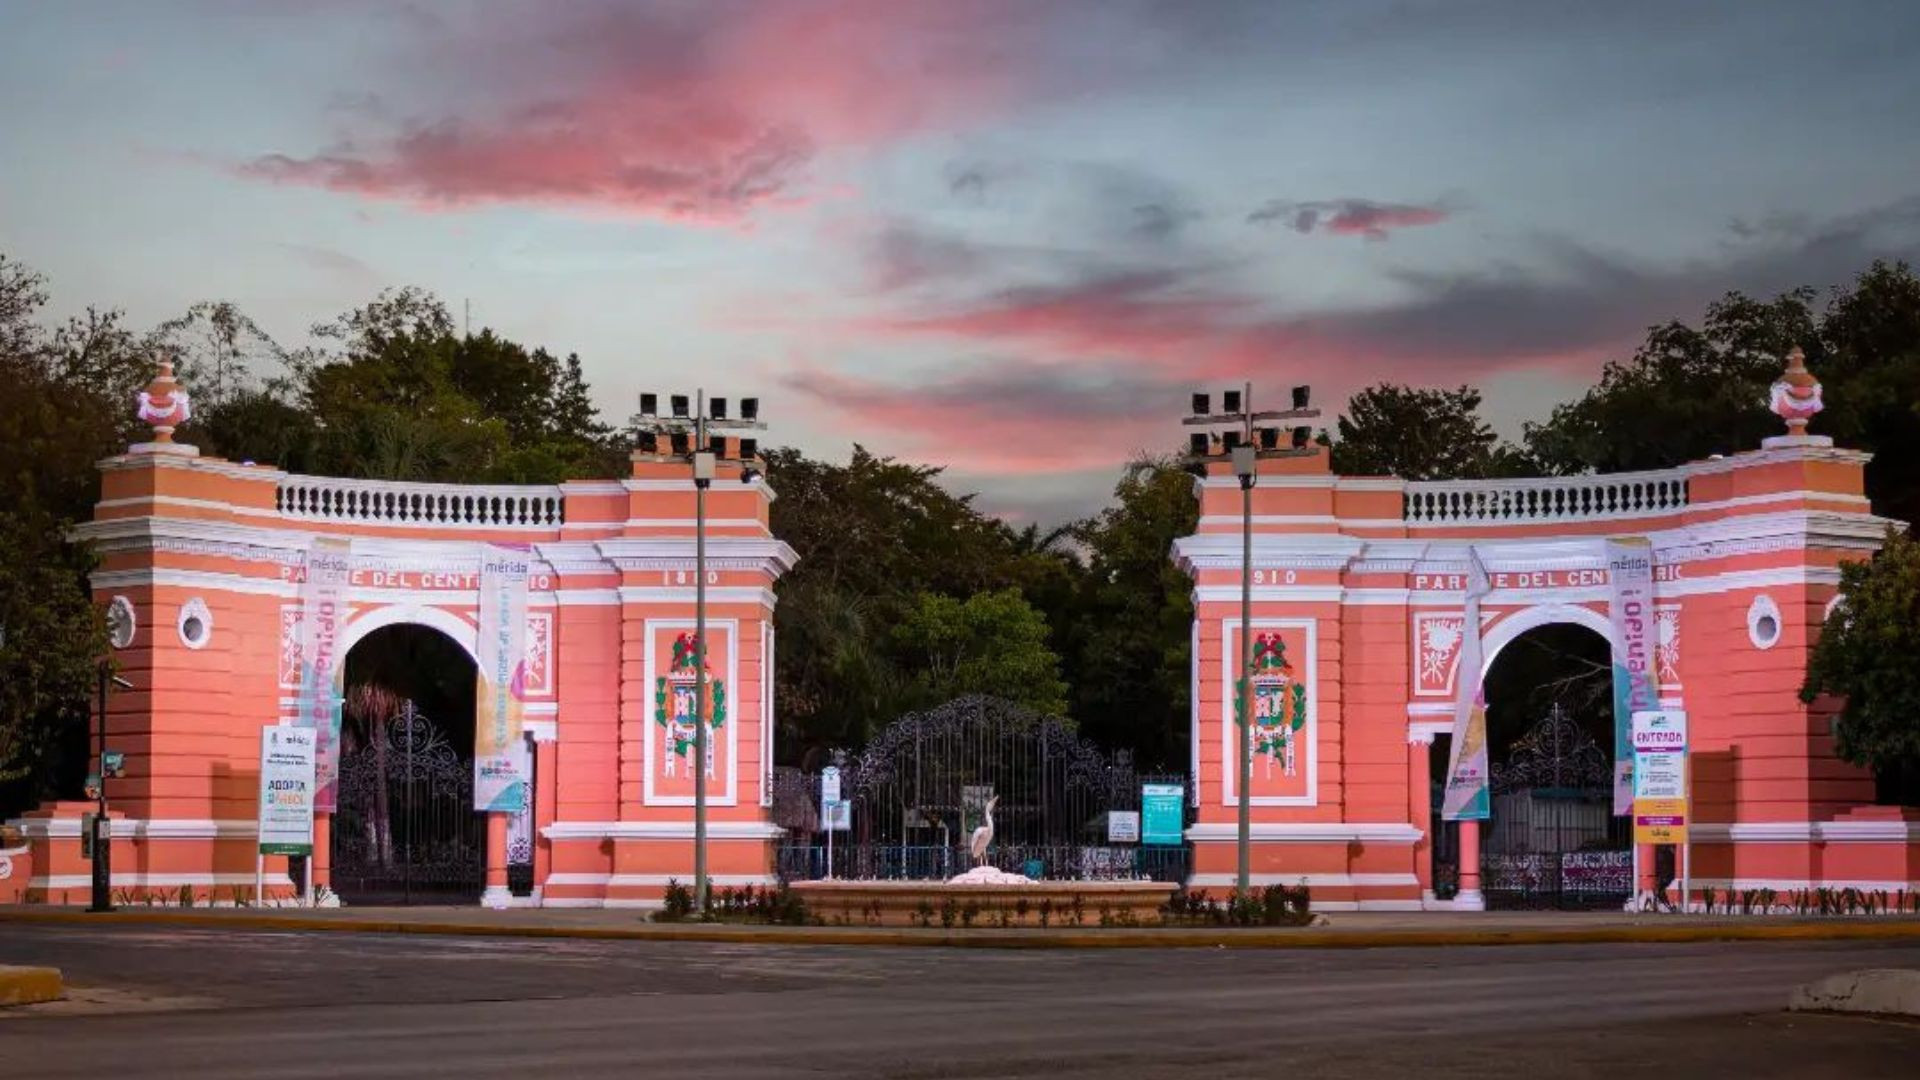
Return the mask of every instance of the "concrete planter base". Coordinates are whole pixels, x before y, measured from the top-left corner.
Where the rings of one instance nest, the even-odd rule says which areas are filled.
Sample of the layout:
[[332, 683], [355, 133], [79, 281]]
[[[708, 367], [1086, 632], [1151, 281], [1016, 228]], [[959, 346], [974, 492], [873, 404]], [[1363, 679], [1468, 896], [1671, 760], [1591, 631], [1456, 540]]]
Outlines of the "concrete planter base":
[[796, 882], [790, 887], [806, 904], [810, 912], [832, 925], [941, 926], [950, 921], [942, 915], [951, 912], [951, 926], [968, 926], [967, 913], [972, 912], [971, 926], [983, 928], [1008, 926], [1095, 927], [1103, 925], [1159, 925], [1162, 907], [1177, 888], [1176, 884], [1146, 881], [1083, 882], [1051, 881], [1011, 884], [977, 884], [917, 881], [825, 881]]

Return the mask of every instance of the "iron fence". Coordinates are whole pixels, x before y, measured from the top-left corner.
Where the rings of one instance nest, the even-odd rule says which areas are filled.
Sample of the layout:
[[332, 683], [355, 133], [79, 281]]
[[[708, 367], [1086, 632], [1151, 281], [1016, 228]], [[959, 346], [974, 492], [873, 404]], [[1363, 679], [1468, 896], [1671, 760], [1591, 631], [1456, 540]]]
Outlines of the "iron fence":
[[[993, 838], [986, 861], [999, 869], [1039, 879], [1184, 881], [1192, 862], [1188, 844], [1152, 845], [1115, 841], [1115, 814], [1140, 814], [1142, 783], [1191, 783], [1186, 776], [1139, 775], [1124, 751], [1109, 758], [1063, 724], [999, 699], [973, 695], [900, 719], [860, 754], [841, 758], [841, 797], [850, 803], [849, 828], [832, 837], [832, 876], [841, 878], [939, 880], [959, 874], [973, 865], [967, 842], [992, 813]], [[787, 834], [777, 853], [776, 869], [782, 880], [810, 880], [828, 876], [828, 843], [820, 821], [821, 774], [776, 770], [772, 814]]]

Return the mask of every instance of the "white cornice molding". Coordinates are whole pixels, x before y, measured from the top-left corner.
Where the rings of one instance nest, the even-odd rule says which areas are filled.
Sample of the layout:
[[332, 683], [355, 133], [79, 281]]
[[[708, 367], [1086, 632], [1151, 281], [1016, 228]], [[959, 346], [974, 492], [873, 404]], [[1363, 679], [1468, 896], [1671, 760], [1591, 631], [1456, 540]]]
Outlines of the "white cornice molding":
[[[1408, 844], [1418, 842], [1424, 835], [1420, 829], [1409, 823], [1257, 823], [1250, 824], [1250, 839], [1263, 842], [1311, 843], [1375, 842], [1393, 844]], [[1238, 839], [1237, 826], [1230, 824], [1195, 824], [1186, 830], [1187, 837], [1198, 842], [1231, 842]]]
[[[543, 835], [554, 840], [654, 839], [692, 839], [693, 823], [689, 821], [557, 821], [540, 830]], [[707, 824], [709, 838], [723, 840], [769, 840], [784, 837], [785, 829], [771, 823], [718, 821]]]
[[1909, 844], [1920, 842], [1920, 822], [1891, 820], [1885, 821], [1769, 822], [1737, 823], [1695, 823], [1689, 827], [1695, 841], [1746, 844], [1770, 843]]

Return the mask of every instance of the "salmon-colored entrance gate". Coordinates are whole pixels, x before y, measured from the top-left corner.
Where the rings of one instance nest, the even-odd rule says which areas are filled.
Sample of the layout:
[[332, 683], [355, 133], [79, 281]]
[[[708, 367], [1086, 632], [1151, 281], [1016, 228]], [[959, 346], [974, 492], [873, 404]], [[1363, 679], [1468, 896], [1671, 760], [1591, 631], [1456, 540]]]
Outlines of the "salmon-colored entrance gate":
[[[637, 454], [629, 478], [538, 487], [455, 486], [330, 479], [204, 457], [161, 436], [103, 463], [102, 499], [84, 533], [102, 553], [94, 594], [121, 618], [115, 658], [135, 689], [112, 696], [108, 742], [126, 755], [127, 777], [112, 782], [114, 887], [138, 896], [193, 890], [204, 900], [247, 895], [254, 879], [259, 731], [296, 715], [302, 662], [302, 581], [317, 540], [350, 544], [340, 656], [381, 627], [430, 627], [478, 657], [481, 559], [491, 545], [523, 545], [528, 554], [524, 700], [533, 771], [532, 896], [509, 897], [506, 817], [487, 820], [484, 901], [583, 906], [657, 904], [669, 879], [691, 879], [693, 769], [708, 770], [713, 881], [720, 885], [769, 883], [778, 829], [771, 823], [773, 584], [795, 556], [768, 531], [769, 488], [724, 463], [709, 500], [709, 668], [727, 703], [707, 761], [694, 761], [675, 702], [691, 677], [683, 661], [694, 620], [694, 485], [688, 466]], [[1463, 594], [1472, 552], [1492, 575], [1483, 610], [1484, 666], [1524, 632], [1569, 622], [1609, 635], [1606, 539], [1639, 535], [1652, 543], [1659, 700], [1690, 713], [1694, 768], [1693, 882], [1708, 888], [1920, 888], [1920, 812], [1873, 805], [1872, 778], [1834, 759], [1826, 712], [1797, 700], [1809, 649], [1835, 600], [1840, 563], [1871, 556], [1887, 527], [1863, 497], [1864, 456], [1792, 429], [1758, 449], [1659, 472], [1534, 480], [1428, 483], [1331, 475], [1324, 456], [1264, 461], [1253, 496], [1253, 627], [1262, 710], [1281, 718], [1259, 748], [1251, 786], [1253, 883], [1307, 883], [1320, 908], [1476, 907], [1477, 828], [1461, 826], [1459, 897], [1434, 900], [1429, 759], [1435, 736], [1449, 731], [1464, 636]], [[1229, 772], [1240, 592], [1240, 491], [1219, 465], [1198, 481], [1200, 525], [1173, 553], [1195, 581], [1193, 648], [1194, 885], [1220, 892], [1235, 880], [1238, 799]], [[79, 841], [83, 802], [46, 806], [22, 822], [31, 843], [29, 898], [83, 903], [90, 879]], [[316, 826], [315, 881], [329, 883], [328, 822]], [[292, 893], [284, 859], [269, 863], [270, 899]]]
[[[97, 600], [123, 620], [115, 659], [134, 689], [110, 697], [108, 744], [126, 755], [126, 778], [111, 781], [113, 887], [124, 895], [177, 897], [184, 886], [205, 902], [252, 896], [261, 729], [298, 713], [302, 658], [302, 584], [316, 537], [348, 542], [350, 566], [335, 654], [343, 657], [375, 630], [407, 623], [436, 630], [478, 658], [481, 560], [489, 545], [520, 545], [527, 553], [523, 724], [533, 765], [532, 896], [509, 897], [507, 814], [487, 815], [485, 901], [568, 907], [657, 903], [669, 879], [692, 881], [692, 762], [659, 695], [680, 674], [675, 644], [690, 641], [695, 621], [695, 487], [689, 465], [636, 453], [629, 478], [541, 487], [419, 484], [321, 478], [203, 456], [163, 437], [105, 462], [96, 519], [81, 530], [103, 556], [92, 580]], [[768, 884], [775, 830], [766, 814], [772, 756], [773, 583], [795, 558], [768, 530], [769, 488], [724, 460], [708, 494], [707, 586], [708, 664], [719, 700], [708, 762], [710, 874], [717, 885]], [[84, 903], [91, 878], [78, 837], [89, 802], [46, 806], [21, 822], [33, 846], [29, 899]], [[330, 824], [323, 815], [315, 828], [314, 882], [328, 886]], [[268, 900], [292, 894], [284, 857], [269, 857]], [[472, 723], [472, 717], [433, 717], [438, 723]]]
[[[1422, 483], [1331, 475], [1326, 455], [1261, 461], [1252, 500], [1252, 631], [1256, 644], [1255, 687], [1270, 681], [1278, 735], [1253, 749], [1251, 882], [1311, 885], [1316, 908], [1477, 908], [1478, 826], [1461, 822], [1459, 898], [1434, 900], [1430, 755], [1436, 736], [1451, 732], [1471, 550], [1485, 564], [1494, 591], [1482, 602], [1483, 671], [1522, 633], [1552, 623], [1578, 623], [1612, 639], [1605, 540], [1636, 535], [1652, 541], [1658, 638], [1655, 663], [1662, 706], [1688, 711], [1693, 753], [1693, 884], [1716, 889], [1846, 887], [1892, 891], [1920, 889], [1920, 811], [1874, 805], [1873, 778], [1834, 759], [1828, 712], [1798, 700], [1809, 652], [1836, 597], [1839, 563], [1872, 556], [1890, 523], [1872, 514], [1862, 489], [1866, 456], [1803, 433], [1806, 412], [1785, 404], [1790, 433], [1750, 451], [1656, 472], [1545, 479]], [[1240, 484], [1222, 461], [1196, 483], [1201, 512], [1197, 533], [1176, 543], [1175, 559], [1195, 580], [1192, 716], [1197, 812], [1193, 884], [1221, 891], [1237, 880], [1238, 798], [1233, 773], [1242, 549]], [[1642, 849], [1640, 886], [1648, 887], [1655, 860]]]

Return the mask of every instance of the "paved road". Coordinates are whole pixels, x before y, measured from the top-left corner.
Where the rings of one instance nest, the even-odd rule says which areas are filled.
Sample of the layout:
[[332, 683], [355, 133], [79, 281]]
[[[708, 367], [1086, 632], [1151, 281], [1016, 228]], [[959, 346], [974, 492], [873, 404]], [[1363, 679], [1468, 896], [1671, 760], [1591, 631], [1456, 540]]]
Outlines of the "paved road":
[[1920, 966], [1920, 947], [1781, 944], [1272, 951], [1001, 952], [205, 931], [126, 927], [102, 929], [0, 925], [0, 963], [52, 963], [65, 968], [79, 1001], [0, 1014], [0, 1077], [526, 1077], [557, 1076], [792, 1077], [883, 1076], [899, 1078], [1161, 1076], [1607, 1076], [1656, 1067], [1678, 1076], [1905, 1076], [1920, 1048], [1920, 1027], [1837, 1018], [1788, 1018], [1776, 1012], [1791, 985], [1823, 974], [1866, 967]]

